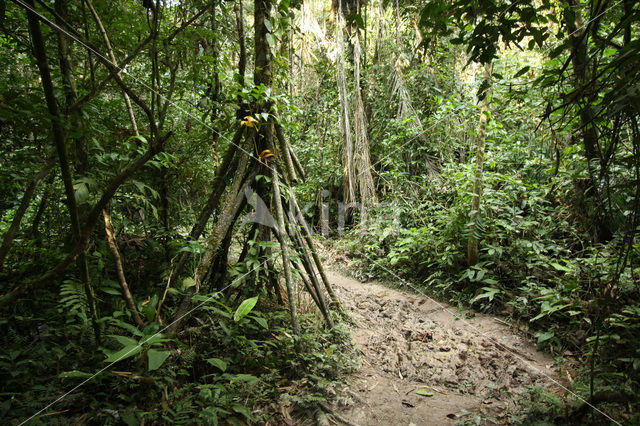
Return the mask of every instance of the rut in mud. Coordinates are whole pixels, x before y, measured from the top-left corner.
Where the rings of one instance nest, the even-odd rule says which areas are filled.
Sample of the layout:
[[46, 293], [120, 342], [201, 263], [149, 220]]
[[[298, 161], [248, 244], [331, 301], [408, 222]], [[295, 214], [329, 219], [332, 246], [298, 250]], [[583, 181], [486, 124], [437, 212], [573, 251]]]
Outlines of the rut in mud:
[[551, 384], [546, 376], [553, 376], [552, 360], [539, 352], [522, 337], [513, 333], [507, 325], [492, 317], [478, 314], [468, 319], [458, 318], [453, 309], [421, 295], [399, 291], [374, 283], [362, 283], [332, 270], [329, 276], [341, 301], [355, 322], [352, 332], [354, 341], [361, 353], [361, 367], [350, 379], [351, 390], [341, 397], [335, 410], [341, 417], [359, 425], [411, 425], [455, 424], [461, 417], [478, 415], [493, 418], [496, 423], [509, 423], [509, 410], [514, 409], [517, 396], [531, 385], [545, 386]]

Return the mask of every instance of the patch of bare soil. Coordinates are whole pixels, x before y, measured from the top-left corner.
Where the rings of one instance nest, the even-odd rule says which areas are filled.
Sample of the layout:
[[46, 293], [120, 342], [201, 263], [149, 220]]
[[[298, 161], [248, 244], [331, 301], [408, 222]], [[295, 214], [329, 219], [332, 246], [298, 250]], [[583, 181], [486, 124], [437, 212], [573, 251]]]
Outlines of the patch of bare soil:
[[455, 309], [417, 294], [399, 291], [374, 283], [362, 283], [331, 270], [329, 277], [341, 301], [355, 322], [352, 332], [354, 341], [361, 353], [361, 369], [350, 379], [351, 391], [339, 400], [342, 404], [334, 409], [336, 414], [352, 423], [360, 425], [425, 425], [454, 424], [466, 418], [470, 420], [476, 415], [493, 419], [497, 424], [510, 423], [509, 411], [514, 408], [518, 395], [530, 385], [549, 385], [545, 375], [553, 376], [552, 366], [553, 360], [540, 353], [525, 339], [511, 331], [508, 325], [493, 317], [477, 314], [471, 319], [456, 318]]

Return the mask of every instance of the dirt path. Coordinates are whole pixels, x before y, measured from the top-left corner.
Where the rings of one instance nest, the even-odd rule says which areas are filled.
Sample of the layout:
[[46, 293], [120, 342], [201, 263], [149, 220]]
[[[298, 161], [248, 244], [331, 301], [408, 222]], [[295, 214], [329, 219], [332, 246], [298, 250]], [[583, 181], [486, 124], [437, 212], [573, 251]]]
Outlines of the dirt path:
[[[329, 277], [342, 303], [350, 312], [356, 324], [353, 328], [353, 339], [362, 354], [361, 367], [350, 380], [351, 391], [341, 398], [342, 406], [336, 409], [336, 413], [353, 423], [360, 425], [427, 425], [454, 424], [465, 418], [473, 420], [474, 415], [490, 416], [498, 423], [509, 423], [508, 409], [513, 408], [516, 395], [532, 384], [549, 384], [542, 374], [553, 375], [551, 368], [553, 360], [536, 351], [535, 347], [511, 331], [509, 327], [492, 317], [478, 314], [469, 320], [454, 317], [455, 308], [440, 305], [421, 295], [399, 291], [374, 283], [363, 283], [332, 270]], [[419, 389], [425, 389], [426, 397], [415, 393]]]

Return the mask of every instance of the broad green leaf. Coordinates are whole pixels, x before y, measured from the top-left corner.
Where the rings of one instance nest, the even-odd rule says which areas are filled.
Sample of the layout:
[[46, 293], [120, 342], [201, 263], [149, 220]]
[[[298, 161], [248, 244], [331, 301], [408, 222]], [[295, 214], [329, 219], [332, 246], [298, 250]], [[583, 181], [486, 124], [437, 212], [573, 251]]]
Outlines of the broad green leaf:
[[248, 374], [237, 374], [232, 378], [231, 382], [233, 383], [238, 382], [243, 382], [241, 381], [247, 382], [251, 384], [259, 380], [259, 378], [255, 376]]
[[141, 311], [145, 318], [147, 322], [152, 322], [155, 317], [156, 311], [153, 307], [149, 305], [144, 305], [146, 306], [143, 306]]
[[243, 405], [239, 404], [235, 403], [237, 404], [233, 404], [232, 409], [237, 413], [241, 414], [247, 418], [249, 420], [254, 420], [253, 416], [251, 413], [250, 409]]
[[143, 336], [143, 335], [142, 331], [141, 331], [133, 325], [113, 317], [109, 317], [105, 320], [112, 324], [116, 326], [120, 327], [130, 332], [134, 335], [139, 336]]
[[537, 342], [539, 344], [540, 344], [554, 337], [554, 332], [538, 332], [537, 334], [536, 332]]
[[92, 376], [94, 374], [75, 370], [71, 370], [73, 371], [68, 371], [60, 373], [58, 376], [60, 378], [87, 378]]
[[227, 363], [222, 360], [218, 358], [210, 358], [206, 360], [206, 361], [213, 366], [218, 368], [219, 369], [223, 372], [225, 372], [227, 367]]
[[108, 287], [101, 287], [100, 290], [105, 293], [111, 295], [117, 296], [121, 296], [121, 291], [117, 289]]
[[234, 321], [237, 322], [251, 312], [251, 311], [255, 306], [258, 300], [258, 296], [250, 298], [243, 301], [237, 309], [234, 314]]
[[271, 22], [267, 19], [265, 19], [264, 22], [265, 27], [266, 27], [268, 32], [272, 32], [273, 28], [273, 26]]
[[147, 142], [146, 138], [145, 137], [140, 135], [135, 135], [137, 136], [132, 136], [128, 139], [132, 141], [137, 140], [141, 142], [142, 144], [146, 144]]
[[561, 265], [555, 262], [551, 262], [550, 265], [555, 269], [560, 271], [569, 272], [570, 270], [568, 267]]
[[85, 183], [82, 183], [74, 185], [76, 203], [79, 205], [84, 203], [88, 201], [89, 196], [89, 192], [88, 187]]
[[487, 298], [490, 302], [493, 301], [494, 297], [501, 292], [500, 289], [497, 289], [488, 287], [484, 287], [481, 289], [485, 291], [485, 292], [478, 295], [471, 300], [471, 303], [475, 303], [477, 301], [482, 299]]
[[161, 366], [169, 356], [171, 354], [170, 351], [162, 351], [153, 349], [149, 349], [147, 353], [148, 359], [148, 370], [151, 371], [155, 370]]
[[196, 282], [192, 277], [188, 277], [184, 279], [182, 285], [183, 283], [183, 288], [186, 289], [191, 287], [196, 286]]
[[131, 338], [125, 336], [117, 335], [109, 335], [109, 337], [113, 337], [114, 338], [120, 343], [124, 346], [134, 346], [138, 344], [139, 343], [135, 340]]
[[272, 34], [271, 33], [267, 33], [265, 37], [269, 46], [273, 48], [275, 46], [275, 42]]
[[145, 344], [151, 346], [156, 344], [163, 343], [169, 340], [164, 333], [155, 333], [148, 337], [141, 339], [140, 344]]
[[267, 329], [269, 328], [268, 325], [267, 321], [264, 318], [253, 315], [251, 315], [250, 318], [257, 322], [260, 325], [264, 328]]
[[125, 346], [124, 348], [110, 355], [104, 362], [111, 363], [117, 362], [131, 357], [139, 353], [143, 347], [136, 345]]

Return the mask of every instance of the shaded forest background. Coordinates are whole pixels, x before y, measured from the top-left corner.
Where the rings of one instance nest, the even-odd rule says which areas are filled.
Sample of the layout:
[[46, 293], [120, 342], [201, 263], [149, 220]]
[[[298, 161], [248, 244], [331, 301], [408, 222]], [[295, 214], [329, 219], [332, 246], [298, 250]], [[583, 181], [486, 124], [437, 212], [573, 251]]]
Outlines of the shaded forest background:
[[[640, 361], [639, 244], [637, 236], [640, 207], [640, 69], [640, 8], [633, 0], [555, 1], [468, 0], [415, 2], [342, 0], [169, 1], [0, 1], [0, 164], [0, 310], [0, 418], [5, 421], [117, 423], [163, 422], [258, 423], [287, 421], [332, 397], [331, 387], [356, 366], [344, 314], [322, 267], [323, 245], [347, 257], [353, 274], [363, 279], [402, 277], [430, 293], [464, 307], [503, 316], [557, 359], [563, 384], [622, 423], [637, 421]], [[534, 388], [513, 421], [598, 422], [583, 401]]]

